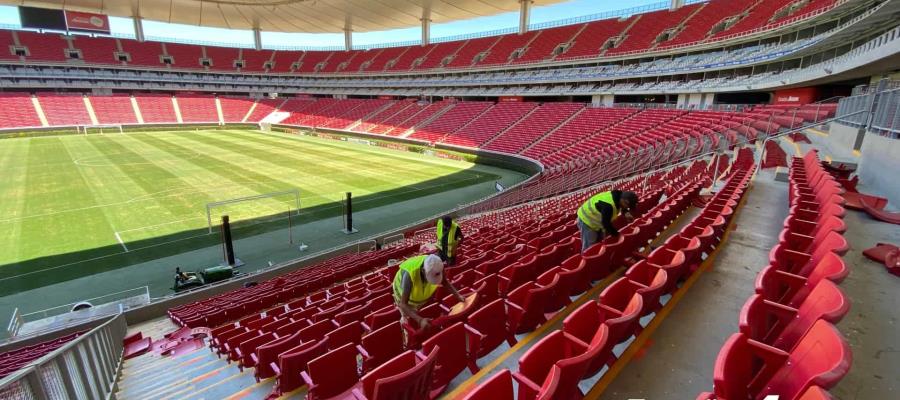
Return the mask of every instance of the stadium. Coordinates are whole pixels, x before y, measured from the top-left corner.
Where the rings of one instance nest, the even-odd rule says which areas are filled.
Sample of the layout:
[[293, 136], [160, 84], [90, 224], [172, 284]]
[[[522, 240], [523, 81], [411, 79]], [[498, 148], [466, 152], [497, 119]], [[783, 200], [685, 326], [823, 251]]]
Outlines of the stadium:
[[586, 0], [266, 0], [0, 1], [0, 315], [7, 329], [0, 335], [0, 399], [729, 399], [888, 399], [900, 391], [897, 312], [900, 303], [900, 79], [900, 0], [628, 0], [615, 4]]

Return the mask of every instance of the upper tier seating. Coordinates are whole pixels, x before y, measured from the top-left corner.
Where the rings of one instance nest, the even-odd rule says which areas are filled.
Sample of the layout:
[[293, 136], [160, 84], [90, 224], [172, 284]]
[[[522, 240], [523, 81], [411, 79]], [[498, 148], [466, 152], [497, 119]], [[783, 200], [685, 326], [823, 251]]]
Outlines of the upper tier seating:
[[240, 49], [224, 47], [204, 46], [205, 57], [210, 60], [211, 64], [210, 70], [229, 71], [235, 71], [235, 61], [238, 60]]
[[665, 10], [657, 11], [640, 15], [640, 20], [627, 31], [625, 39], [616, 47], [608, 51], [607, 54], [618, 54], [645, 49], [651, 49], [657, 45], [659, 36], [668, 29], [672, 29], [676, 28], [689, 16], [696, 11], [701, 4], [692, 4], [680, 8], [674, 11]]
[[50, 126], [92, 125], [92, 122], [85, 105], [83, 95], [79, 93], [75, 94], [59, 93], [61, 94], [47, 93], [38, 93], [36, 97], [38, 99]]
[[114, 95], [110, 96], [90, 96], [89, 99], [99, 124], [134, 124], [138, 123], [134, 108], [131, 102], [131, 96], [127, 95]]
[[[171, 43], [143, 42], [127, 39], [96, 39], [73, 36], [73, 48], [81, 50], [86, 63], [115, 64], [119, 62], [110, 53], [116, 51], [115, 42], [131, 57], [130, 65], [160, 68], [167, 68], [160, 58], [164, 51], [175, 59], [170, 68], [203, 69], [199, 59], [205, 54], [211, 61], [210, 71], [239, 71], [233, 62], [240, 57], [245, 63], [244, 72], [264, 72], [263, 64], [271, 60], [274, 64], [270, 72], [289, 73], [297, 63], [296, 73], [317, 74], [425, 70], [492, 66], [617, 55], [727, 38], [799, 17], [808, 17], [834, 6], [836, 0], [811, 0], [804, 2], [789, 0], [761, 0], [757, 2], [738, 2], [726, 0], [712, 0], [706, 3], [689, 4], [673, 11], [661, 10], [622, 18], [567, 25], [526, 32], [432, 44], [347, 51], [274, 51], [262, 51]], [[30, 50], [29, 62], [67, 63], [68, 44], [61, 35], [18, 31], [19, 42]], [[0, 49], [5, 49], [14, 44], [12, 32], [0, 30]], [[0, 60], [19, 60], [14, 55], [0, 51]], [[562, 54], [554, 55], [556, 50], [565, 44]]]
[[122, 63], [117, 57], [118, 48], [117, 39], [111, 38], [82, 36], [81, 35], [73, 37], [73, 47], [81, 52], [82, 59], [87, 63], [94, 64], [102, 64], [117, 65]]
[[0, 30], [0, 60], [11, 61], [16, 61], [20, 58], [14, 54], [11, 49], [15, 44], [13, 37], [13, 32], [6, 30]]
[[271, 50], [262, 50], [258, 51], [254, 49], [241, 49], [241, 60], [243, 61], [244, 65], [241, 71], [246, 72], [262, 72], [266, 71], [265, 64], [271, 60], [274, 52]]
[[200, 61], [202, 57], [203, 48], [200, 46], [189, 45], [177, 43], [165, 43], [164, 45], [167, 55], [172, 57], [172, 66], [176, 68], [193, 69], [198, 69], [203, 68]]
[[0, 94], [0, 128], [40, 127], [42, 124], [33, 104], [31, 95], [27, 93], [4, 92]]
[[540, 31], [540, 35], [530, 44], [521, 56], [514, 61], [516, 63], [522, 63], [540, 61], [546, 60], [552, 58], [557, 47], [568, 42], [586, 26], [583, 23], [576, 25], [570, 25], [546, 29]]
[[565, 53], [560, 55], [555, 59], [560, 60], [590, 57], [595, 57], [601, 54], [601, 50], [609, 39], [618, 35], [629, 25], [630, 19], [610, 19], [587, 23], [585, 28], [575, 36], [572, 44]]
[[20, 45], [27, 47], [28, 56], [25, 58], [30, 62], [65, 62], [68, 58], [66, 51], [68, 44], [59, 33], [45, 34], [27, 31], [17, 31]]

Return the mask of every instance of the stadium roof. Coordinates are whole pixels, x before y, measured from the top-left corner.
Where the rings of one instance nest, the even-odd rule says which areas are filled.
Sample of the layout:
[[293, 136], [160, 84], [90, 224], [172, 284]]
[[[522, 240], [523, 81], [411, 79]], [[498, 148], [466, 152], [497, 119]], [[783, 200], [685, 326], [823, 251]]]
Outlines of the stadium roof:
[[[369, 32], [421, 26], [421, 19], [429, 9], [432, 23], [441, 23], [484, 16], [519, 10], [519, 0], [0, 0], [0, 4], [55, 8], [98, 13], [119, 17], [132, 17], [138, 15], [145, 19], [172, 23], [233, 29], [251, 29], [258, 28], [264, 31], [319, 33], [342, 33], [348, 24], [354, 32]], [[566, 0], [533, 0], [533, 6], [549, 5], [559, 3]]]

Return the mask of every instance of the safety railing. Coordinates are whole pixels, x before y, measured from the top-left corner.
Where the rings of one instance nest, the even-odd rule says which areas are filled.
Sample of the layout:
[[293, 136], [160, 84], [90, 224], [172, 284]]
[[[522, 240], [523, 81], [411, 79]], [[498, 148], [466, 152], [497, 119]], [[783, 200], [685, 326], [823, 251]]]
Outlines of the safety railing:
[[33, 362], [28, 366], [13, 373], [0, 381], [0, 399], [19, 400], [91, 399], [107, 399], [114, 387], [123, 352], [123, 341], [128, 327], [124, 315], [119, 314], [104, 323]]
[[900, 138], [900, 88], [878, 93], [877, 105], [872, 119], [871, 130], [880, 135], [895, 138]]

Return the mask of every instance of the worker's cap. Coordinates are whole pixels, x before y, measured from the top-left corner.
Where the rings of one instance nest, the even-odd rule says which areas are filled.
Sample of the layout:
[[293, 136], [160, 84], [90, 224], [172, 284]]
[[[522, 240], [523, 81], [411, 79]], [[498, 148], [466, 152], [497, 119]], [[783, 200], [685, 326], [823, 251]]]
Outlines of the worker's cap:
[[437, 285], [443, 282], [443, 272], [444, 264], [440, 257], [431, 253], [430, 255], [426, 256], [424, 263], [424, 270], [426, 279], [430, 284]]

